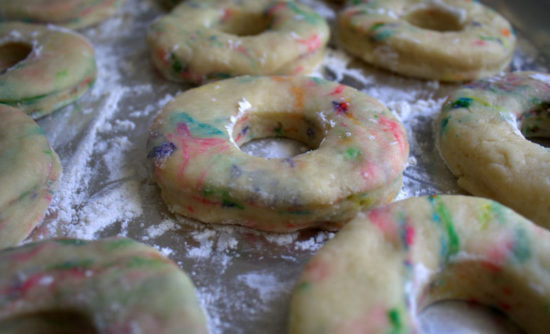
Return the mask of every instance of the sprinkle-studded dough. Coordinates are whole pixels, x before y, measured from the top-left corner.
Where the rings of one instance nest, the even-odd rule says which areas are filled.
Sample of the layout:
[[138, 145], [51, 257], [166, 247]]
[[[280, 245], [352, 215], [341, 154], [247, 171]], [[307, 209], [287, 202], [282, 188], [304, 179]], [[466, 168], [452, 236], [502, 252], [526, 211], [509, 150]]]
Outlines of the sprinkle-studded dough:
[[447, 81], [465, 81], [487, 77], [506, 69], [513, 55], [516, 38], [509, 23], [493, 10], [475, 1], [455, 0], [372, 0], [347, 8], [338, 17], [338, 36], [344, 48], [354, 55], [373, 65], [401, 74], [420, 78]]
[[[154, 164], [154, 178], [161, 188], [163, 198], [172, 211], [208, 223], [236, 223], [262, 230], [283, 232], [318, 226], [328, 229], [336, 229], [353, 217], [359, 209], [387, 202], [394, 198], [401, 186], [402, 171], [408, 156], [409, 147], [404, 128], [385, 107], [376, 100], [350, 87], [316, 78], [298, 76], [282, 77], [252, 77], [247, 76], [221, 81], [187, 91], [166, 106], [151, 127], [147, 154]], [[254, 139], [280, 136], [298, 140], [314, 150], [286, 159], [267, 159], [248, 155], [240, 150], [239, 146]]]
[[165, 77], [171, 80], [197, 83], [201, 83], [208, 79], [217, 79], [246, 74], [253, 75], [283, 75], [306, 74], [310, 72], [321, 62], [329, 36], [329, 29], [326, 21], [310, 9], [294, 1], [238, 0], [190, 0], [180, 5], [169, 14], [153, 24], [148, 31], [148, 40], [150, 47], [152, 62]]
[[[39, 118], [76, 100], [92, 85], [96, 77], [96, 66], [94, 53], [92, 45], [82, 36], [67, 30], [60, 30], [56, 28], [20, 23], [0, 23], [0, 104], [6, 104], [19, 108], [35, 118]], [[24, 58], [14, 64], [10, 61], [13, 57], [12, 52], [18, 53]]]
[[[494, 199], [512, 208], [540, 225], [550, 228], [550, 153], [548, 149], [526, 139], [525, 137], [550, 137], [550, 74], [527, 72], [516, 72], [479, 81], [465, 86], [452, 94], [442, 108], [442, 112], [437, 122], [438, 132], [438, 143], [441, 155], [450, 169], [458, 178], [458, 184], [472, 194]], [[516, 122], [520, 122], [520, 131]]]
[[81, 28], [92, 25], [101, 21], [113, 14], [120, 8], [125, 0], [6, 0], [0, 2], [0, 20], [13, 21], [15, 20], [42, 24], [49, 23], [74, 29]]
[[50, 146], [40, 127], [28, 116], [21, 111], [5, 106], [0, 105], [0, 248], [13, 246], [23, 240], [42, 219], [52, 197], [61, 169], [57, 156]]
[[296, 285], [292, 299], [290, 315], [290, 333], [414, 333], [418, 328], [418, 314], [425, 307], [434, 302], [451, 299], [477, 302], [493, 306], [503, 311], [528, 333], [547, 333], [550, 326], [550, 280], [550, 233], [494, 201], [479, 198], [459, 196], [436, 196], [409, 199], [362, 213], [349, 223], [310, 260]]
[[[0, 326], [4, 333], [16, 329], [24, 322], [48, 315], [66, 316], [80, 319], [92, 333], [145, 333], [166, 334], [187, 333], [192, 334], [207, 333], [205, 317], [197, 300], [192, 282], [176, 265], [152, 248], [129, 239], [108, 239], [97, 241], [87, 241], [68, 239], [42, 241], [0, 251]], [[36, 321], [38, 328], [26, 328], [26, 333], [48, 333], [54, 324]], [[74, 332], [86, 332], [82, 328]]]

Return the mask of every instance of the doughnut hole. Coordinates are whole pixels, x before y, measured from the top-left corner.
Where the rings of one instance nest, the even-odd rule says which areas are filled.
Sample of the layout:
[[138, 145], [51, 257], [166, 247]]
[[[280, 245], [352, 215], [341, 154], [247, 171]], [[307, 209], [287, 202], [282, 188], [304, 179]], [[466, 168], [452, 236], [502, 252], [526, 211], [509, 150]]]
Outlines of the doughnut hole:
[[98, 334], [99, 332], [92, 323], [91, 319], [78, 312], [72, 311], [60, 311], [46, 311], [35, 313], [24, 314], [2, 320], [0, 320], [0, 328], [2, 328], [2, 333], [7, 334], [24, 334], [28, 333], [37, 334], [71, 334], [75, 333], [84, 334]]
[[302, 115], [288, 113], [274, 112], [272, 113], [250, 114], [244, 116], [237, 120], [233, 128], [233, 139], [242, 151], [250, 155], [267, 158], [286, 158], [298, 155], [318, 148], [324, 138], [324, 133], [318, 123], [314, 121], [305, 119]]
[[12, 67], [18, 63], [26, 59], [32, 51], [32, 46], [26, 43], [18, 42], [8, 42], [0, 45], [0, 75], [6, 72]]
[[550, 102], [542, 102], [535, 108], [521, 115], [518, 120], [518, 126], [521, 132], [526, 138], [535, 143], [546, 147], [550, 147]]
[[420, 323], [421, 333], [426, 334], [435, 334], [446, 333], [450, 334], [457, 333], [488, 333], [511, 334], [522, 334], [523, 332], [499, 310], [475, 303], [471, 302], [453, 301], [441, 301], [427, 307], [420, 315]]
[[[438, 274], [433, 277], [424, 289], [418, 306], [422, 311], [421, 319], [427, 311], [445, 301], [461, 301], [471, 305], [475, 305], [479, 312], [486, 315], [488, 311], [500, 322], [505, 322], [510, 333], [518, 333], [522, 330], [528, 333], [537, 332], [542, 328], [550, 328], [550, 319], [547, 315], [547, 297], [540, 294], [536, 291], [537, 287], [536, 282], [526, 282], [527, 277], [518, 270], [514, 271], [489, 262], [479, 261], [462, 261], [449, 264]], [[426, 319], [422, 319], [424, 328]], [[460, 319], [457, 315], [456, 319]]]
[[238, 10], [226, 10], [218, 24], [217, 28], [222, 31], [229, 34], [239, 36], [239, 37], [254, 36], [259, 35], [270, 28], [272, 21], [271, 17], [266, 16], [262, 13], [247, 12]]
[[464, 27], [459, 15], [450, 9], [433, 5], [412, 10], [403, 17], [407, 22], [414, 26], [424, 29], [443, 32], [461, 31]]

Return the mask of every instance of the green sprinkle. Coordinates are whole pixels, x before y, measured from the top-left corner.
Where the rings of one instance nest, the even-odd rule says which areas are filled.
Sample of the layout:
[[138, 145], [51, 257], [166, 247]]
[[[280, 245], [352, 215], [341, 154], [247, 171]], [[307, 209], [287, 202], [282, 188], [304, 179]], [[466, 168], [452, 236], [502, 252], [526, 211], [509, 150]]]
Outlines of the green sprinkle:
[[345, 152], [345, 158], [348, 160], [353, 160], [361, 156], [361, 150], [357, 148], [348, 148]]
[[137, 268], [155, 266], [161, 265], [165, 264], [165, 260], [161, 258], [155, 258], [137, 257], [138, 256], [130, 258], [126, 264], [127, 267], [132, 268]]
[[372, 38], [375, 41], [382, 41], [387, 39], [393, 35], [394, 35], [394, 32], [390, 30], [383, 30], [373, 35]]
[[86, 268], [90, 267], [93, 263], [93, 260], [89, 259], [80, 259], [76, 260], [71, 260], [64, 262], [48, 267], [49, 270], [66, 270], [75, 269]]
[[300, 8], [295, 4], [291, 2], [286, 2], [287, 6], [291, 10], [295, 13], [303, 17], [307, 23], [312, 24], [317, 24], [321, 21], [320, 17], [316, 13], [303, 10]]
[[307, 282], [309, 281], [305, 281], [300, 283], [296, 286], [296, 290], [299, 292], [301, 292], [309, 290], [311, 286], [311, 283]]
[[172, 70], [176, 73], [180, 73], [183, 71], [183, 67], [181, 63], [176, 57], [173, 53], [171, 53], [170, 58], [170, 59], [172, 63]]
[[392, 327], [392, 328], [390, 332], [392, 334], [397, 334], [402, 332], [403, 326], [401, 316], [398, 309], [392, 309], [388, 311], [387, 316]]
[[209, 124], [205, 123], [199, 122], [192, 117], [188, 114], [184, 112], [178, 112], [171, 115], [170, 119], [171, 123], [186, 123], [193, 137], [209, 137], [216, 136], [225, 137], [225, 133], [217, 128]]
[[315, 77], [311, 77], [310, 79], [315, 83], [318, 85], [321, 85], [329, 83], [328, 81], [321, 78]]
[[39, 101], [44, 98], [48, 97], [49, 95], [47, 94], [43, 94], [45, 95], [41, 95], [32, 97], [23, 98], [13, 101], [3, 100], [5, 101], [0, 101], [1, 104], [5, 104], [16, 107], [19, 105], [31, 105]]
[[207, 197], [212, 195], [216, 192], [212, 189], [208, 188], [203, 188], [202, 192], [204, 197]]
[[303, 210], [289, 209], [291, 210], [286, 211], [286, 213], [293, 215], [302, 216], [309, 215], [313, 213], [311, 211]]
[[68, 71], [66, 69], [61, 71], [60, 71], [56, 73], [56, 79], [59, 79], [67, 76], [68, 75]]
[[371, 31], [374, 31], [384, 26], [386, 24], [382, 22], [379, 22], [374, 24], [367, 30]]
[[434, 211], [432, 218], [435, 222], [441, 224], [445, 232], [445, 238], [441, 240], [442, 250], [442, 255], [446, 261], [452, 256], [458, 253], [460, 247], [459, 242], [459, 238], [454, 227], [454, 224], [450, 213], [445, 205], [438, 196], [434, 196], [429, 198], [431, 204]]
[[232, 199], [227, 191], [224, 191], [222, 194], [222, 207], [235, 208], [242, 210], [244, 210], [244, 206], [233, 199]]
[[282, 136], [284, 133], [282, 123], [278, 122], [277, 126], [274, 129], [274, 131], [277, 135]]
[[445, 117], [447, 118], [442, 119], [440, 123], [440, 136], [442, 136], [446, 129], [449, 123], [450, 117]]
[[530, 242], [528, 235], [524, 229], [519, 228], [515, 231], [515, 235], [513, 247], [513, 253], [516, 259], [521, 263], [528, 261], [531, 256], [531, 251], [529, 246]]
[[86, 244], [87, 242], [83, 240], [75, 239], [60, 239], [55, 242], [61, 245], [78, 246], [82, 246]]
[[468, 97], [462, 97], [452, 102], [452, 107], [453, 109], [462, 108], [469, 108], [473, 102], [473, 99]]
[[226, 79], [232, 77], [232, 75], [227, 73], [219, 72], [211, 72], [213, 73], [208, 73], [207, 76], [208, 79]]
[[109, 241], [108, 248], [110, 250], [112, 250], [124, 247], [130, 246], [135, 243], [134, 242], [133, 240], [125, 238], [121, 239], [116, 239], [110, 242]]

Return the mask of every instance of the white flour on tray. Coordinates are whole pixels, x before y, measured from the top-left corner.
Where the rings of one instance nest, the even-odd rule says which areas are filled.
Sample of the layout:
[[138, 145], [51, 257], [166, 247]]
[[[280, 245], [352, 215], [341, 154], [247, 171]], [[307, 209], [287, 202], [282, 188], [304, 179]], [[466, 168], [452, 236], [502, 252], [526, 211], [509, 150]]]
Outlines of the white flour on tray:
[[[172, 98], [187, 87], [165, 81], [151, 68], [144, 36], [146, 26], [162, 13], [151, 1], [128, 0], [119, 14], [98, 26], [84, 32], [94, 43], [99, 71], [97, 81], [91, 91], [77, 103], [39, 121], [62, 160], [64, 171], [59, 187], [44, 224], [33, 235], [34, 239], [59, 236], [92, 239], [115, 235], [128, 236], [153, 246], [172, 259], [191, 276], [197, 287], [200, 300], [209, 316], [212, 333], [256, 331], [269, 328], [274, 334], [284, 325], [289, 295], [304, 262], [335, 234], [328, 232], [300, 232], [285, 234], [264, 233], [234, 226], [209, 226], [171, 215], [160, 199], [160, 193], [151, 180], [145, 149], [147, 130], [152, 119]], [[383, 102], [405, 124], [411, 146], [411, 153], [399, 199], [436, 192], [458, 192], [457, 186], [433, 147], [432, 123], [444, 101], [446, 92], [456, 86], [405, 78], [366, 66], [340, 50], [330, 49], [322, 65], [314, 75], [353, 86]], [[292, 154], [292, 148], [271, 143], [248, 144], [247, 150], [263, 156]], [[523, 41], [512, 65], [517, 71], [530, 66], [537, 57], [536, 50]], [[307, 0], [307, 4], [313, 6], [326, 18], [334, 19], [334, 12], [323, 1]], [[434, 175], [440, 179], [432, 183]]]

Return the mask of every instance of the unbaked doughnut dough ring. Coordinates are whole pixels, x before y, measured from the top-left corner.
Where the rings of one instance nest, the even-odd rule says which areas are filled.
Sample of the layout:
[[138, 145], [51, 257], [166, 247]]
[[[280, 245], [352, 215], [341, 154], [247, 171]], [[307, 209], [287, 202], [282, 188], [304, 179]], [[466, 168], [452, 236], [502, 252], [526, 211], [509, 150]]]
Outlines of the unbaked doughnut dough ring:
[[[80, 333], [143, 333], [168, 334], [177, 333], [202, 334], [207, 333], [206, 320], [196, 297], [192, 282], [176, 265], [153, 248], [129, 239], [110, 239], [91, 241], [62, 239], [42, 241], [0, 251], [0, 326], [4, 332], [23, 333], [17, 329], [28, 321], [40, 324], [40, 318], [48, 315], [80, 320], [88, 332], [81, 328], [74, 331]], [[27, 333], [46, 333], [56, 323], [37, 328], [25, 328]], [[64, 334], [68, 330], [62, 326]]]
[[0, 2], [0, 21], [20, 21], [44, 24], [49, 23], [74, 29], [83, 28], [97, 23], [114, 14], [122, 5], [125, 0], [5, 0]]
[[23, 240], [42, 219], [51, 200], [61, 171], [61, 167], [57, 156], [50, 146], [40, 127], [28, 116], [23, 112], [10, 107], [0, 105], [0, 248], [16, 245]]
[[75, 101], [94, 83], [96, 76], [96, 65], [93, 47], [85, 38], [78, 34], [49, 26], [34, 25], [22, 23], [0, 23], [0, 104], [6, 104], [22, 110], [34, 118], [39, 118]]
[[345, 49], [368, 63], [403, 75], [426, 79], [455, 82], [477, 79], [496, 74], [506, 69], [512, 58], [516, 39], [509, 22], [491, 9], [475, 1], [452, 0], [372, 0], [343, 10], [338, 16], [338, 37]]
[[496, 202], [485, 199], [462, 196], [435, 196], [409, 199], [361, 213], [350, 222], [309, 261], [296, 285], [291, 302], [289, 329], [290, 334], [322, 333], [413, 333], [419, 330], [418, 314], [431, 303], [451, 299], [478, 302], [499, 308], [528, 333], [547, 333], [550, 326], [550, 318], [547, 306], [550, 302], [550, 233]]
[[304, 5], [292, 1], [240, 0], [191, 0], [179, 5], [171, 13], [152, 24], [147, 34], [153, 63], [166, 79], [183, 82], [201, 83], [209, 79], [219, 79], [246, 74], [253, 75], [289, 75], [310, 73], [322, 60], [329, 37], [329, 28], [325, 20]]
[[[536, 72], [515, 72], [469, 84], [453, 93], [444, 105], [437, 121], [438, 144], [441, 155], [449, 168], [458, 179], [459, 185], [474, 195], [492, 198], [512, 208], [538, 224], [550, 228], [550, 153], [548, 149], [526, 139], [525, 137], [550, 137], [550, 75]], [[517, 121], [521, 121], [521, 133], [518, 128]]]
[[[300, 76], [278, 77], [253, 77], [245, 76], [213, 83], [184, 92], [169, 103], [153, 122], [148, 143], [148, 156], [154, 164], [154, 178], [162, 190], [162, 196], [171, 211], [208, 223], [233, 223], [267, 231], [287, 232], [317, 226], [326, 229], [336, 229], [354, 216], [358, 210], [391, 201], [400, 190], [403, 169], [408, 157], [409, 147], [406, 134], [400, 122], [378, 101], [350, 87], [320, 79]], [[254, 139], [282, 136], [302, 142], [314, 150], [286, 159], [267, 159], [248, 155], [240, 150], [239, 146]]]

